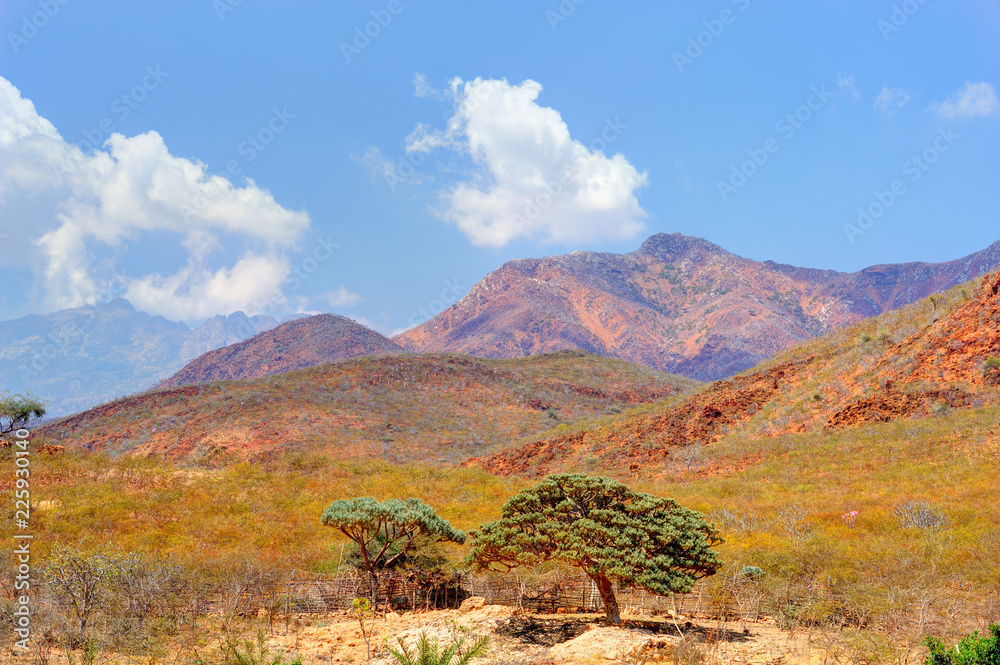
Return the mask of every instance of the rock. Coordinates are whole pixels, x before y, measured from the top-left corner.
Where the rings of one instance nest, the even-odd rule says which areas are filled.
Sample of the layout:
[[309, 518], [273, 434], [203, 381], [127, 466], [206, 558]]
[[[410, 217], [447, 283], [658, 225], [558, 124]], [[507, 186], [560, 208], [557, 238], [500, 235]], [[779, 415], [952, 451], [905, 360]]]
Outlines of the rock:
[[478, 596], [473, 596], [463, 601], [459, 609], [460, 612], [467, 613], [477, 609], [483, 608], [486, 604], [486, 598]]
[[572, 639], [554, 646], [550, 650], [548, 656], [556, 661], [563, 660], [575, 662], [581, 659], [596, 659], [615, 660], [624, 655], [633, 653], [650, 641], [652, 635], [649, 631], [600, 626], [587, 631]]

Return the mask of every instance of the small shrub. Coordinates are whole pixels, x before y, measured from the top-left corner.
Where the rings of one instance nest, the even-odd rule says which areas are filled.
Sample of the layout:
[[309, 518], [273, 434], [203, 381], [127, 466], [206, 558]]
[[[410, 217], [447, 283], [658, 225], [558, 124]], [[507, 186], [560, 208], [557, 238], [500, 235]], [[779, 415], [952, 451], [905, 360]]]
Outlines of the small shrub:
[[709, 513], [709, 519], [718, 524], [725, 530], [740, 533], [748, 534], [759, 531], [766, 527], [770, 522], [752, 509], [736, 509], [718, 508]]
[[925, 502], [919, 501], [910, 501], [894, 508], [891, 512], [892, 516], [902, 528], [917, 528], [923, 530], [936, 531], [941, 529], [947, 525], [948, 520], [941, 509]]
[[777, 521], [788, 538], [796, 546], [806, 544], [815, 538], [815, 534], [812, 528], [806, 521], [807, 514], [801, 506], [795, 505], [788, 505], [780, 511]]
[[705, 644], [698, 642], [693, 635], [684, 635], [678, 641], [674, 643], [670, 656], [672, 657], [671, 661], [677, 665], [700, 665], [707, 661], [707, 650]]
[[489, 638], [485, 636], [479, 638], [466, 648], [466, 638], [462, 637], [449, 646], [443, 648], [439, 645], [438, 640], [429, 638], [426, 633], [420, 633], [416, 645], [416, 650], [411, 649], [401, 638], [397, 638], [397, 648], [389, 647], [389, 653], [395, 660], [403, 665], [466, 665], [474, 658], [484, 653], [489, 643]]
[[991, 356], [984, 362], [983, 371], [983, 377], [988, 384], [995, 385], [1000, 385], [1000, 358]]
[[988, 628], [993, 635], [986, 637], [980, 637], [978, 631], [966, 636], [956, 645], [952, 648], [946, 648], [941, 640], [931, 637], [927, 638], [925, 644], [930, 651], [924, 665], [1000, 665], [1000, 625], [993, 624]]

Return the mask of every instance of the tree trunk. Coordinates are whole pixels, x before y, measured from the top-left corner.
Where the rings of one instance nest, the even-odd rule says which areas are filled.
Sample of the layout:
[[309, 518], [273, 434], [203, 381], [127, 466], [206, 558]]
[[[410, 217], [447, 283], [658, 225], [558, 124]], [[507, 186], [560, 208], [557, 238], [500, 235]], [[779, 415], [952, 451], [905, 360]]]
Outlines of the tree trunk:
[[608, 622], [612, 625], [622, 625], [619, 608], [614, 592], [611, 581], [604, 575], [591, 576], [591, 578], [597, 586], [601, 596]]

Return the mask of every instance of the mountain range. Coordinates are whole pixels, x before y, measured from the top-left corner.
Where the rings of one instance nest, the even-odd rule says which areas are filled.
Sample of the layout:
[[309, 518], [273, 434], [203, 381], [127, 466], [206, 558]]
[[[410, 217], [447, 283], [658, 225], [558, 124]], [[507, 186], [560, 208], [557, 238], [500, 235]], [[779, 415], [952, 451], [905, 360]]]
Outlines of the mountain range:
[[913, 302], [986, 273], [1000, 266], [1000, 241], [979, 252], [947, 263], [911, 263], [875, 266], [853, 273], [803, 268], [742, 258], [702, 239], [678, 234], [655, 234], [637, 250], [627, 254], [576, 252], [568, 255], [510, 261], [478, 282], [466, 297], [432, 319], [392, 339], [412, 352], [452, 352], [492, 358], [510, 358], [567, 348], [575, 348], [706, 381], [727, 377], [749, 368], [787, 347]]
[[[338, 459], [379, 458], [389, 461], [477, 465], [496, 475], [537, 476], [565, 470], [608, 471], [627, 475], [652, 472], [702, 446], [734, 434], [752, 451], [751, 441], [805, 433], [813, 435], [899, 420], [926, 418], [1000, 403], [1000, 272], [787, 349], [750, 370], [725, 380], [706, 384], [573, 349], [512, 360], [492, 360], [452, 354], [388, 354], [322, 364], [275, 375], [164, 388], [117, 400], [37, 429], [40, 440], [76, 449], [163, 456], [192, 463], [213, 465], [239, 459], [268, 460], [281, 453], [318, 451]], [[271, 330], [244, 344], [275, 336]]]
[[345, 318], [328, 315], [301, 318], [281, 324], [268, 317], [237, 314], [215, 317], [193, 332], [186, 324], [135, 311], [126, 300], [0, 322], [0, 389], [10, 392], [32, 391], [48, 404], [51, 416], [63, 415], [154, 386], [173, 387], [210, 381], [254, 378], [365, 355], [409, 353], [446, 353], [508, 359], [573, 348], [704, 381], [730, 377], [791, 346], [913, 302], [1000, 267], [1000, 242], [962, 259], [944, 263], [912, 263], [876, 266], [852, 273], [803, 268], [742, 258], [705, 240], [678, 234], [657, 234], [629, 254], [577, 252], [568, 255], [510, 261], [478, 282], [464, 299], [428, 321], [391, 339]]
[[784, 351], [750, 371], [711, 385], [680, 400], [643, 412], [586, 423], [574, 431], [543, 437], [470, 462], [496, 474], [539, 475], [594, 466], [628, 473], [656, 467], [693, 446], [712, 443], [729, 433], [738, 432], [742, 440], [808, 432], [819, 433], [907, 419], [933, 417], [954, 410], [1000, 404], [1000, 272], [957, 288]]
[[80, 411], [102, 402], [148, 388], [205, 352], [246, 339], [279, 324], [272, 317], [248, 316], [241, 312], [214, 317], [195, 330], [183, 323], [137, 311], [127, 300], [118, 299], [107, 303], [64, 310], [44, 315], [30, 315], [0, 323], [0, 389], [13, 393], [31, 392], [46, 403], [49, 415], [58, 416]]

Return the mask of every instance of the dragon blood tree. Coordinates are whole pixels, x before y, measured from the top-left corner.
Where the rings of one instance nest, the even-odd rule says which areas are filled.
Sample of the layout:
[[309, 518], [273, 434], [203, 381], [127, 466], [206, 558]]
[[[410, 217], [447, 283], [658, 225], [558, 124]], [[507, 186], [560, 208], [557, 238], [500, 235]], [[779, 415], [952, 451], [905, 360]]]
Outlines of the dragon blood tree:
[[620, 612], [613, 588], [615, 582], [662, 594], [689, 592], [696, 580], [714, 574], [722, 566], [713, 547], [722, 542], [715, 528], [698, 512], [682, 507], [675, 501], [635, 491], [612, 479], [581, 474], [550, 475], [535, 487], [521, 492], [506, 502], [502, 509], [502, 519], [482, 525], [479, 530], [470, 533], [472, 549], [466, 562], [483, 571], [496, 565], [507, 569], [537, 565], [547, 561], [560, 561], [582, 569], [598, 587], [609, 624], [621, 624]]
[[406, 555], [417, 542], [450, 541], [461, 544], [465, 542], [467, 536], [436, 514], [433, 508], [417, 498], [399, 499], [390, 499], [380, 502], [370, 497], [333, 501], [321, 516], [323, 524], [337, 529], [358, 545], [365, 566], [373, 585], [373, 596], [377, 583], [379, 570], [389, 569]]

